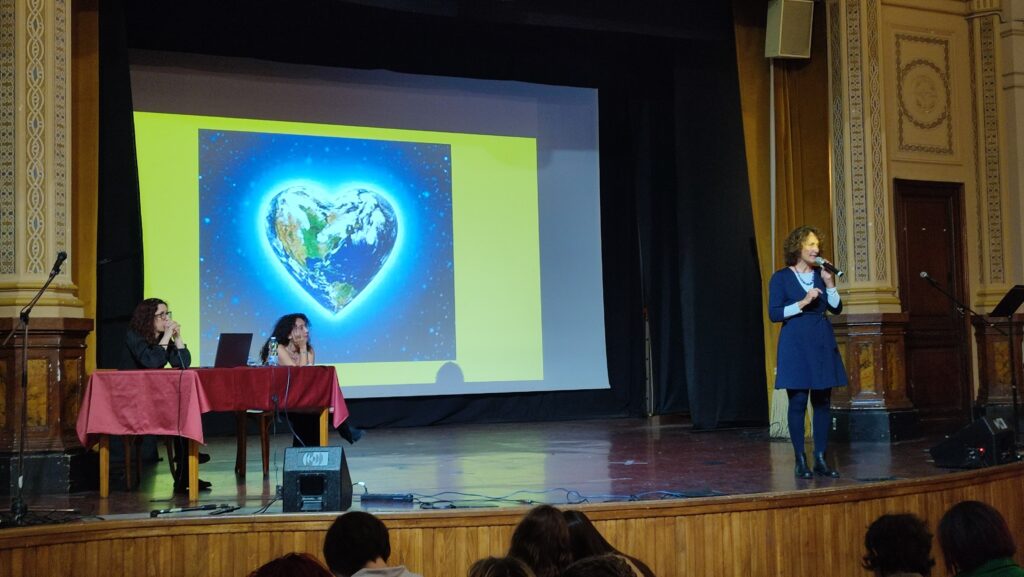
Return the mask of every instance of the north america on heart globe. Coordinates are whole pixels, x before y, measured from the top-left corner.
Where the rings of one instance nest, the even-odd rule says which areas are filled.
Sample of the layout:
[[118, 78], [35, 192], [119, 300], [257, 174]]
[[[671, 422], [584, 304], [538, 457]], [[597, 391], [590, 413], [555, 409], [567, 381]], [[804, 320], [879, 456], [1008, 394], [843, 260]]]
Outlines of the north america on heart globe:
[[337, 193], [329, 193], [310, 189], [305, 186], [292, 186], [273, 194], [265, 219], [267, 238], [275, 254], [291, 275], [314, 299], [330, 312], [338, 313], [351, 303], [380, 273], [395, 247], [399, 226], [394, 207], [381, 193], [365, 188], [350, 188]]

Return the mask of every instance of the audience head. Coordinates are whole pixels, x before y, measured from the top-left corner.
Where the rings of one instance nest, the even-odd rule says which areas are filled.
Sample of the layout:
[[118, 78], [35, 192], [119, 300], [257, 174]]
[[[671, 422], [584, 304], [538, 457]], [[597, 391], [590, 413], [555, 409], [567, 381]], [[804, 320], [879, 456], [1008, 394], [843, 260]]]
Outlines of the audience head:
[[615, 554], [604, 554], [581, 559], [573, 563], [562, 573], [562, 577], [640, 577], [625, 557]]
[[570, 564], [571, 558], [568, 527], [560, 511], [554, 507], [547, 505], [541, 505], [533, 509], [520, 521], [513, 534], [508, 555], [520, 559], [529, 566], [538, 577], [556, 577]]
[[250, 573], [247, 577], [333, 577], [329, 571], [318, 561], [310, 555], [303, 553], [289, 553], [267, 563]]
[[354, 511], [340, 515], [329, 528], [324, 541], [323, 554], [329, 568], [334, 574], [343, 577], [348, 577], [376, 561], [386, 562], [390, 558], [391, 551], [388, 531], [384, 523], [373, 515], [362, 511]]
[[534, 572], [522, 561], [514, 557], [488, 557], [477, 561], [472, 565], [468, 573], [468, 577], [535, 577]]
[[156, 343], [166, 321], [166, 315], [158, 316], [159, 313], [167, 310], [167, 303], [161, 299], [157, 298], [150, 298], [144, 300], [137, 305], [134, 311], [129, 325], [129, 329], [137, 333], [145, 338], [149, 344]]
[[938, 539], [947, 567], [951, 573], [969, 572], [991, 560], [1013, 556], [1016, 550], [1013, 537], [1005, 520], [999, 512], [987, 504], [977, 501], [964, 501], [953, 506], [941, 519], [938, 528]]
[[[271, 334], [280, 345], [290, 345], [293, 331], [295, 330], [297, 321], [301, 320], [303, 325], [308, 329], [310, 325], [308, 318], [304, 313], [293, 313], [282, 316], [278, 319]], [[261, 349], [260, 354], [261, 361], [265, 363], [269, 354], [269, 337]]]
[[568, 527], [572, 557], [573, 561], [593, 556], [618, 552], [601, 534], [592, 523], [585, 513], [577, 510], [567, 510], [562, 512]]
[[932, 536], [923, 520], [911, 514], [886, 514], [875, 520], [869, 527], [864, 538], [864, 543], [867, 553], [863, 558], [863, 567], [882, 577], [897, 573], [916, 573], [928, 576], [935, 562], [931, 555]]

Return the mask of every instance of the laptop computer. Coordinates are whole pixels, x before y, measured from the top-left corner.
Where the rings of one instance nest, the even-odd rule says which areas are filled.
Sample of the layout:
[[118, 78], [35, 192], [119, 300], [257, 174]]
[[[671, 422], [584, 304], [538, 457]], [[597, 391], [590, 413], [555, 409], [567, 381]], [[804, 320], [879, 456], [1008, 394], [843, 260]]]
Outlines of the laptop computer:
[[215, 368], [230, 368], [243, 366], [247, 365], [253, 333], [220, 333], [214, 365]]

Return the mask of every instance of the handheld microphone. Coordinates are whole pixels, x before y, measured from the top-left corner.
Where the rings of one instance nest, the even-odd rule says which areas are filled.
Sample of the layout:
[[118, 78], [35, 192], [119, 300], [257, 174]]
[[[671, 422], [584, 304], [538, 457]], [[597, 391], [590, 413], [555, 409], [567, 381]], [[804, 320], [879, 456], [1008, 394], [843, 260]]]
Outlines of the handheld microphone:
[[920, 277], [925, 280], [932, 284], [934, 284], [937, 282], [925, 271], [921, 271], [920, 273]]
[[828, 261], [823, 258], [819, 256], [814, 259], [817, 265], [823, 268], [837, 277], [842, 277], [845, 273], [841, 270]]
[[67, 258], [67, 252], [63, 251], [58, 252], [58, 253], [50, 274], [54, 276], [58, 274], [63, 263]]

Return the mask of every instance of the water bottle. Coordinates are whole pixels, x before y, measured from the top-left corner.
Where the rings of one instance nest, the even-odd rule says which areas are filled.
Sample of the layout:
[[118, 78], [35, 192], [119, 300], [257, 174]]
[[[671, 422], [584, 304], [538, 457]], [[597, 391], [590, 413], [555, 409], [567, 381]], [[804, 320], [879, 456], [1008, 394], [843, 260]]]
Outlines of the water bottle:
[[278, 366], [278, 345], [276, 337], [271, 336], [269, 340], [268, 347], [268, 352], [266, 364], [269, 366]]

